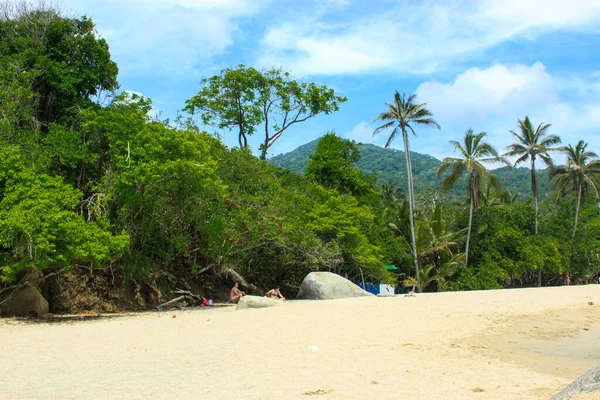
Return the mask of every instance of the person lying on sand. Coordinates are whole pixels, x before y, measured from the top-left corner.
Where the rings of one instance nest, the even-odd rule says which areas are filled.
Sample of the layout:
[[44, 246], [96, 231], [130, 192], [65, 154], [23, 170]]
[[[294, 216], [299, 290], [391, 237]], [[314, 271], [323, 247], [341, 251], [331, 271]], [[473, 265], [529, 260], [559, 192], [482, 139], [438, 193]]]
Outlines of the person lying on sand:
[[269, 290], [266, 294], [266, 296], [271, 298], [284, 301], [286, 300], [284, 296], [281, 294], [280, 289], [281, 288], [277, 287], [274, 289]]
[[239, 283], [236, 282], [232, 288], [230, 292], [230, 296], [229, 301], [231, 303], [237, 304], [239, 302], [240, 298], [244, 296], [245, 292], [239, 290]]

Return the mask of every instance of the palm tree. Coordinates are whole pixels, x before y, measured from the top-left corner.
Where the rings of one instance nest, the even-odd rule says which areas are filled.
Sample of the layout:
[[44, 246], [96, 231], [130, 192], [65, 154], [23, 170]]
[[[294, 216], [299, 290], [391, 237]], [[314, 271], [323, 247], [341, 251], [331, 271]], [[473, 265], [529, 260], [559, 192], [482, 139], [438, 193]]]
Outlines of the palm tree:
[[[548, 168], [553, 166], [552, 159], [547, 152], [559, 150], [559, 148], [553, 147], [562, 141], [557, 135], [547, 135], [550, 124], [540, 123], [535, 130], [527, 115], [524, 120], [518, 120], [519, 128], [519, 134], [513, 131], [509, 131], [517, 140], [517, 142], [508, 146], [507, 151], [503, 156], [518, 156], [517, 160], [513, 163], [515, 167], [519, 164], [529, 159], [531, 172], [531, 187], [534, 200], [534, 234], [538, 234], [538, 196], [537, 183], [535, 169], [535, 163], [537, 156]], [[540, 268], [538, 272], [538, 279], [537, 286], [541, 287], [542, 272]]]
[[588, 144], [581, 140], [574, 148], [572, 145], [560, 149], [565, 152], [567, 157], [567, 163], [566, 167], [557, 168], [553, 174], [552, 184], [560, 197], [573, 190], [577, 191], [577, 199], [574, 226], [572, 236], [574, 239], [576, 232], [580, 206], [582, 199], [586, 198], [589, 190], [592, 189], [596, 195], [597, 203], [599, 203], [599, 185], [597, 178], [600, 174], [600, 161], [597, 154], [586, 150]]
[[413, 125], [435, 126], [440, 129], [439, 124], [433, 119], [430, 111], [425, 108], [426, 103], [418, 104], [415, 101], [416, 95], [413, 94], [407, 97], [404, 92], [401, 97], [398, 91], [395, 91], [393, 104], [386, 103], [388, 110], [380, 114], [374, 121], [388, 121], [374, 130], [374, 136], [382, 131], [394, 127], [385, 145], [386, 149], [400, 132], [403, 140], [407, 169], [408, 181], [409, 211], [413, 257], [415, 266], [416, 278], [418, 280], [419, 270], [415, 237], [414, 214], [415, 202], [412, 169], [408, 136], [408, 130], [416, 136]]
[[538, 234], [538, 194], [535, 167], [536, 158], [539, 156], [540, 160], [548, 167], [553, 167], [552, 159], [547, 152], [559, 150], [559, 148], [553, 147], [561, 142], [560, 136], [552, 135], [547, 135], [550, 124], [540, 123], [535, 130], [528, 116], [523, 120], [518, 120], [519, 128], [519, 134], [513, 131], [509, 131], [517, 140], [517, 142], [508, 146], [507, 151], [503, 156], [518, 156], [517, 160], [513, 163], [515, 167], [529, 159], [531, 172], [531, 187], [534, 199], [535, 211], [534, 216], [535, 220], [534, 227], [534, 233]]
[[478, 206], [478, 199], [480, 192], [480, 186], [488, 182], [490, 186], [496, 190], [501, 191], [501, 182], [489, 172], [482, 163], [491, 162], [502, 162], [508, 165], [508, 162], [503, 158], [499, 156], [495, 148], [488, 143], [481, 141], [486, 135], [485, 131], [474, 135], [472, 128], [466, 131], [464, 139], [464, 145], [455, 141], [449, 141], [454, 145], [454, 149], [460, 153], [461, 158], [454, 158], [448, 157], [443, 160], [438, 169], [438, 178], [449, 170], [449, 175], [445, 177], [442, 183], [442, 190], [447, 191], [466, 173], [468, 177], [468, 195], [470, 203], [469, 218], [466, 242], [465, 257], [465, 267], [468, 263], [469, 247], [472, 226], [473, 212]]

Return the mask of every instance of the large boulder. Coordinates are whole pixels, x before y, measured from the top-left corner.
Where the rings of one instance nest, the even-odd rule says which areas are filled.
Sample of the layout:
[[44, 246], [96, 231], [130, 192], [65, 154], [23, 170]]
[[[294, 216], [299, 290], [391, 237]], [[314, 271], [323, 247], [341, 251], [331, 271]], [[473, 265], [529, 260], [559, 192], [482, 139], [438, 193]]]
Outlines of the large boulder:
[[369, 293], [350, 281], [336, 274], [328, 272], [311, 272], [306, 276], [301, 285], [297, 297], [298, 299], [319, 300], [344, 298], [366, 296], [375, 296]]
[[39, 289], [33, 285], [29, 284], [18, 289], [14, 293], [8, 295], [8, 300], [0, 305], [0, 313], [4, 316], [8, 315], [17, 316], [40, 316], [49, 313], [49, 305], [42, 295]]
[[248, 295], [243, 297], [239, 300], [236, 310], [241, 310], [255, 308], [263, 308], [277, 306], [284, 304], [283, 301], [270, 298], [257, 296]]
[[600, 398], [600, 364], [585, 373], [552, 398], [552, 400], [565, 400], [583, 398], [587, 399]]

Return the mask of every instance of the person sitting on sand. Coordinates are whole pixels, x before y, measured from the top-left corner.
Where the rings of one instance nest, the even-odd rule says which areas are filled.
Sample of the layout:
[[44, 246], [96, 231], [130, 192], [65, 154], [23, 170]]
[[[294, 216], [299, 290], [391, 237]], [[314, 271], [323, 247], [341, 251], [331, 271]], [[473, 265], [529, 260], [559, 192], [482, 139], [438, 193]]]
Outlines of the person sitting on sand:
[[239, 302], [240, 298], [244, 296], [245, 292], [239, 290], [239, 283], [236, 282], [232, 288], [230, 292], [230, 296], [229, 301], [231, 303], [237, 304]]
[[284, 296], [281, 294], [279, 286], [274, 289], [272, 289], [267, 292], [266, 295], [268, 297], [279, 300], [284, 301], [286, 300]]

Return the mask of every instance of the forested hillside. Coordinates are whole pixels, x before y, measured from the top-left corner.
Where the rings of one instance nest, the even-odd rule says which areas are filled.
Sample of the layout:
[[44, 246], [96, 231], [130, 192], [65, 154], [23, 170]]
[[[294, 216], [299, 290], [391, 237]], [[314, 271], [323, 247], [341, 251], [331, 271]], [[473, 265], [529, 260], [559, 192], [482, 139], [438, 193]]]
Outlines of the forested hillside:
[[[361, 155], [361, 160], [355, 164], [360, 171], [367, 175], [375, 174], [379, 183], [392, 182], [406, 190], [407, 181], [406, 164], [403, 151], [390, 148], [386, 149], [370, 144], [358, 144]], [[437, 179], [437, 170], [441, 162], [432, 156], [411, 152], [414, 178], [414, 185], [417, 193], [422, 193], [429, 189], [436, 190], [440, 188], [441, 178]], [[529, 169], [521, 167], [512, 169], [505, 167], [494, 169], [494, 174], [512, 195], [522, 199], [531, 198], [531, 173]], [[303, 174], [309, 161], [309, 157], [315, 150], [318, 139], [305, 144], [290, 152], [269, 158], [270, 163], [281, 168], [297, 173]], [[547, 170], [538, 171], [540, 178], [538, 182], [540, 198], [545, 198], [551, 189]], [[462, 197], [466, 191], [466, 184], [454, 186], [450, 193], [452, 198]]]

